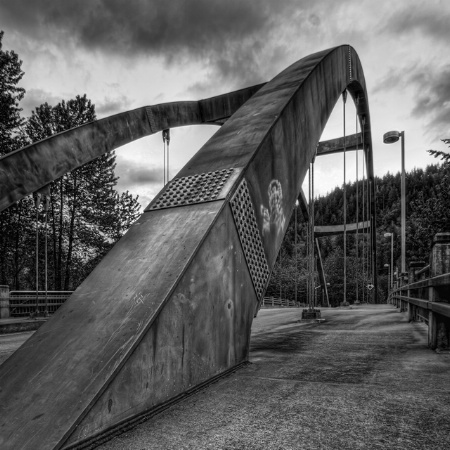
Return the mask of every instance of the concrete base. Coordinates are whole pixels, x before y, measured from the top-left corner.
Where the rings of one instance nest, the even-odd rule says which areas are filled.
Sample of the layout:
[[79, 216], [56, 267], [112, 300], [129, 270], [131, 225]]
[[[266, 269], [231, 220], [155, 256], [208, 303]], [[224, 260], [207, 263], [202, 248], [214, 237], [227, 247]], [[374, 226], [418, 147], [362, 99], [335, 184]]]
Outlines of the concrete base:
[[302, 312], [302, 320], [316, 320], [321, 318], [321, 311], [317, 309], [304, 309]]

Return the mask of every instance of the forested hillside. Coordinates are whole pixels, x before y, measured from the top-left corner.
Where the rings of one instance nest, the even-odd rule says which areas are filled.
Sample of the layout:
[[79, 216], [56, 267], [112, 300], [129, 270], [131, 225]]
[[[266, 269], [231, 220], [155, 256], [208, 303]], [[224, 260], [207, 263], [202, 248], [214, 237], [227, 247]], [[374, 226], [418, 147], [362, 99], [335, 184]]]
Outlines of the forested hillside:
[[[412, 261], [428, 261], [429, 253], [433, 237], [437, 232], [450, 231], [450, 163], [444, 153], [433, 155], [445, 160], [436, 164], [431, 164], [424, 169], [415, 169], [406, 174], [406, 222], [406, 254], [407, 264]], [[399, 265], [400, 253], [400, 173], [394, 174], [388, 173], [381, 178], [376, 177], [376, 215], [378, 260], [376, 269], [379, 275], [379, 301], [383, 300], [387, 286], [387, 270], [383, 264], [390, 263], [390, 239], [384, 238], [384, 233], [391, 231], [394, 235], [394, 265]], [[280, 254], [272, 275], [266, 295], [280, 297], [280, 290], [283, 298], [294, 299], [295, 275], [298, 283], [298, 298], [304, 302], [306, 273], [305, 254], [305, 243], [306, 230], [302, 215], [298, 211], [299, 223], [298, 229], [297, 270], [295, 270], [294, 217], [292, 216]], [[342, 236], [320, 238], [320, 246], [329, 288], [331, 304], [336, 305], [342, 301], [343, 281], [343, 240]], [[363, 252], [367, 253], [367, 241], [361, 234], [359, 238], [358, 259], [356, 255], [355, 235], [347, 235], [347, 267], [348, 279], [347, 283], [348, 301], [353, 302], [356, 298], [356, 281], [359, 287], [358, 293], [360, 301], [364, 291], [367, 297], [366, 285], [371, 281], [364, 275], [363, 268], [367, 266], [362, 257]], [[343, 224], [343, 188], [337, 188], [330, 193], [315, 200], [315, 225]], [[347, 223], [356, 222], [356, 183], [347, 184]], [[359, 221], [363, 220], [362, 181], [358, 185], [359, 197]]]

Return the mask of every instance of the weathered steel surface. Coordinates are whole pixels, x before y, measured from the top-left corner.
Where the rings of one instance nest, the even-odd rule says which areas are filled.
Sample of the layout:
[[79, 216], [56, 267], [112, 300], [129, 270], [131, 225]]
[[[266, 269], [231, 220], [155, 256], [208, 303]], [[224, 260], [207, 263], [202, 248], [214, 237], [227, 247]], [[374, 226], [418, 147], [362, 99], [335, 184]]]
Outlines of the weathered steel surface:
[[363, 150], [362, 141], [362, 133], [358, 133], [346, 136], [344, 141], [343, 137], [325, 141], [320, 141], [317, 148], [317, 156], [327, 155], [342, 152], [344, 151], [344, 143], [345, 141], [345, 150], [348, 151]]
[[58, 134], [6, 155], [0, 158], [0, 211], [58, 178], [107, 152], [148, 135], [156, 133], [165, 129], [189, 125], [221, 123], [230, 116], [263, 85], [259, 85], [198, 101], [168, 103], [144, 107], [98, 120]]
[[66, 445], [79, 441], [166, 401], [246, 359], [248, 355], [249, 337], [247, 330], [251, 328], [256, 299], [229, 207], [222, 210], [209, 234], [160, 313], [144, 336], [139, 345], [77, 428]]
[[224, 202], [213, 202], [188, 207], [167, 209], [143, 214], [82, 284], [50, 320], [0, 367], [1, 404], [0, 448], [29, 449], [57, 448], [72, 431], [77, 422], [85, 415], [106, 386], [133, 352], [172, 293], [178, 279], [188, 266]]
[[[344, 225], [331, 225], [327, 226], [314, 226], [314, 236], [318, 237], [330, 235], [338, 235], [344, 233]], [[362, 233], [366, 233], [370, 231], [370, 224], [369, 220], [364, 222], [354, 223], [350, 223], [346, 225], [346, 233], [356, 233], [357, 230]]]
[[[359, 97], [358, 112], [366, 116], [365, 143], [369, 157], [371, 152], [367, 98], [363, 74], [356, 53], [347, 45], [311, 55], [295, 63], [264, 86], [233, 115], [179, 173], [179, 179], [233, 168], [233, 177], [222, 186], [219, 199], [191, 205], [169, 207], [145, 212], [50, 321], [0, 368], [1, 449], [46, 449], [61, 448], [101, 432], [177, 394], [189, 384], [196, 385], [246, 359], [251, 322], [260, 294], [253, 285], [248, 264], [253, 255], [251, 245], [244, 254], [242, 243], [247, 239], [260, 240], [268, 267], [272, 268], [310, 161], [314, 156], [319, 138], [334, 105], [345, 88]], [[249, 188], [245, 208], [252, 208], [256, 227], [236, 226], [236, 217], [230, 213], [230, 200], [244, 179]], [[142, 109], [140, 113], [148, 115], [147, 128], [172, 126], [169, 122], [158, 121], [155, 111]], [[185, 116], [173, 110], [169, 115], [178, 123]], [[124, 139], [136, 136], [124, 131]]]

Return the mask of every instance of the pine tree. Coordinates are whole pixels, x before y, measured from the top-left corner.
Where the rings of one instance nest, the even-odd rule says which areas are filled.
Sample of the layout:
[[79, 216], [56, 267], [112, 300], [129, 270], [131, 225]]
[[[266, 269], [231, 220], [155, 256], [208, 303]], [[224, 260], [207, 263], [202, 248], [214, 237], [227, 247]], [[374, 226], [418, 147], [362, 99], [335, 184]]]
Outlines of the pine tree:
[[[127, 192], [120, 195], [113, 189], [118, 181], [114, 173], [115, 163], [115, 153], [111, 152], [65, 175], [50, 185], [50, 199], [49, 218], [51, 242], [51, 257], [50, 272], [54, 275], [50, 280], [52, 288], [56, 290], [74, 289], [87, 275], [137, 217], [139, 208], [138, 201]], [[53, 107], [46, 103], [34, 109], [24, 128], [27, 137], [33, 142], [43, 139], [52, 135], [95, 120], [95, 107], [88, 98], [84, 95], [68, 101], [62, 101]]]
[[[31, 206], [32, 202], [29, 197], [20, 201], [15, 205], [5, 211], [0, 212], [0, 284], [7, 284], [16, 289], [20, 289], [20, 275], [30, 263], [30, 250], [26, 251], [32, 243], [28, 240], [35, 226], [31, 214]], [[23, 146], [25, 143], [19, 131], [24, 122], [20, 115], [19, 101], [24, 97], [25, 90], [18, 85], [24, 74], [21, 68], [22, 63], [14, 51], [4, 51], [2, 41], [4, 33], [0, 30], [0, 157]]]
[[17, 133], [19, 127], [23, 124], [23, 120], [20, 115], [21, 109], [18, 102], [24, 97], [25, 90], [18, 85], [24, 74], [21, 68], [22, 63], [15, 52], [11, 51], [4, 51], [2, 43], [4, 32], [0, 30], [0, 157], [20, 147], [23, 143]]

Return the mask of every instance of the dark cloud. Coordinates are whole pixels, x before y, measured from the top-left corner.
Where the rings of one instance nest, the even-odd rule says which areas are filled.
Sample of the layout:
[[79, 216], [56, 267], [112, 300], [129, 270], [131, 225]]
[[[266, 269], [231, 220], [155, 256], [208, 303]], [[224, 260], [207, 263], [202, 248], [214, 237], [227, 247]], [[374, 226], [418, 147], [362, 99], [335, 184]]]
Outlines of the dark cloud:
[[410, 66], [396, 69], [391, 69], [388, 74], [377, 83], [373, 91], [376, 94], [381, 92], [394, 90], [401, 92], [408, 89], [412, 89], [414, 93], [414, 105], [411, 111], [412, 116], [421, 119], [429, 133], [440, 138], [450, 135], [450, 65], [438, 65], [431, 67], [427, 64], [423, 63], [417, 63]]
[[288, 0], [274, 2], [270, 0], [262, 0], [255, 2], [236, 0], [219, 1], [207, 0], [155, 0], [151, 1], [107, 0], [79, 0], [75, 2], [66, 2], [46, 0], [16, 0], [12, 2], [8, 0], [0, 0], [2, 17], [26, 34], [38, 36], [45, 34], [49, 37], [54, 33], [63, 33], [72, 37], [84, 47], [92, 49], [98, 48], [110, 50], [115, 53], [127, 54], [131, 52], [166, 54], [167, 58], [188, 48], [190, 53], [207, 53], [209, 48], [214, 46], [216, 50], [226, 49], [230, 42], [240, 42], [244, 38], [271, 27], [276, 18], [284, 14], [296, 1]]
[[163, 179], [163, 167], [144, 167], [141, 162], [132, 161], [120, 158], [116, 160], [116, 174], [119, 178], [119, 184], [122, 186], [144, 186], [148, 187], [152, 185], [162, 185]]
[[389, 18], [386, 23], [383, 30], [396, 35], [402, 35], [406, 33], [419, 32], [426, 36], [448, 42], [450, 38], [450, 26], [449, 28], [450, 15], [449, 11], [442, 7], [429, 2], [425, 2], [420, 5], [412, 5], [405, 1], [405, 8], [396, 10]]
[[[163, 0], [141, 1], [119, 0], [89, 0], [67, 1], [45, 0], [0, 0], [0, 15], [4, 21], [26, 37], [67, 47], [71, 45], [80, 46], [90, 51], [106, 52], [123, 57], [150, 56], [160, 57], [168, 64], [182, 64], [195, 60], [211, 68], [211, 76], [226, 79], [238, 78], [245, 83], [259, 82], [257, 62], [264, 47], [275, 44], [271, 39], [271, 32], [282, 29], [289, 23], [300, 30], [303, 25], [307, 28], [320, 25], [319, 16], [297, 12], [309, 9], [311, 5], [317, 6], [317, 0], [263, 0], [253, 1], [231, 0]], [[264, 66], [271, 65], [266, 56]]]
[[433, 71], [428, 67], [418, 70], [410, 77], [411, 82], [415, 84], [417, 93], [415, 105], [412, 111], [412, 115], [419, 118], [423, 117], [426, 118], [427, 128], [433, 133], [437, 133], [438, 137], [445, 138], [450, 135], [450, 64]]
[[20, 105], [23, 110], [23, 116], [30, 116], [32, 111], [37, 107], [42, 104], [47, 103], [52, 106], [54, 106], [63, 100], [59, 97], [55, 96], [50, 92], [40, 89], [31, 89], [27, 90], [23, 100], [21, 101]]
[[321, 23], [321, 21], [319, 17], [315, 14], [311, 14], [309, 17], [309, 21], [312, 25], [317, 26], [319, 26]]

